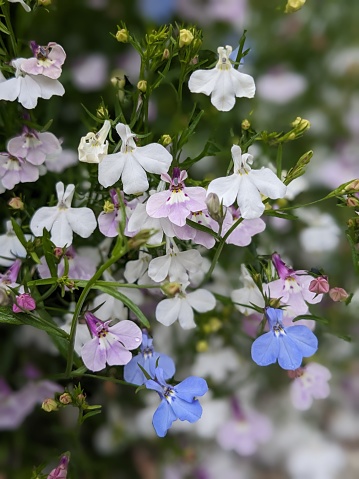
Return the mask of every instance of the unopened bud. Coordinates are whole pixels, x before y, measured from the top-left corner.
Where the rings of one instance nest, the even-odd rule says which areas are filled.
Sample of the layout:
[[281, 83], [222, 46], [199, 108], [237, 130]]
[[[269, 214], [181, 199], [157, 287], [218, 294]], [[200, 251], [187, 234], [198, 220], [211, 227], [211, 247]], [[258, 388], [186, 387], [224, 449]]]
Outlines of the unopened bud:
[[292, 123], [291, 125], [295, 128], [301, 131], [303, 131], [310, 128], [310, 121], [305, 119], [300, 118], [302, 117], [297, 117]]
[[103, 119], [107, 119], [109, 113], [107, 108], [102, 105], [97, 109], [96, 114], [97, 117]]
[[27, 293], [23, 293], [16, 297], [16, 303], [13, 304], [12, 311], [15, 313], [20, 313], [24, 311], [31, 311], [35, 309], [36, 309], [36, 303], [34, 299], [31, 295]]
[[291, 133], [287, 136], [288, 141], [289, 140], [294, 140], [296, 138], [296, 134], [293, 132]]
[[209, 214], [213, 219], [219, 223], [223, 222], [223, 207], [219, 200], [219, 196], [215, 193], [209, 193], [207, 196], [205, 201], [206, 203]]
[[127, 43], [129, 38], [129, 34], [127, 29], [119, 29], [116, 34], [116, 40], [121, 43]]
[[280, 298], [271, 298], [269, 303], [271, 308], [278, 309], [279, 309], [280, 303]]
[[179, 47], [182, 48], [183, 46], [187, 46], [191, 44], [194, 38], [194, 37], [191, 31], [186, 29], [182, 29], [180, 30], [179, 41]]
[[305, 370], [304, 368], [297, 368], [299, 369], [292, 370], [288, 370], [287, 373], [289, 378], [291, 379], [295, 379], [300, 377], [304, 374]]
[[141, 231], [133, 237], [128, 240], [128, 245], [129, 249], [136, 249], [146, 244], [154, 232], [154, 230], [152, 230], [147, 229]]
[[333, 287], [335, 288], [330, 289], [329, 294], [330, 297], [333, 301], [338, 302], [342, 302], [346, 300], [349, 296], [347, 292], [342, 288], [338, 287]]
[[123, 74], [121, 73], [117, 74], [119, 75], [113, 75], [115, 76], [111, 77], [111, 82], [114, 87], [120, 89], [120, 90], [124, 89], [124, 88], [126, 84], [126, 80]]
[[52, 398], [48, 398], [43, 401], [42, 406], [41, 406], [44, 411], [49, 412], [55, 411], [58, 410], [58, 406], [57, 402], [53, 399]]
[[24, 204], [22, 200], [18, 197], [13, 197], [8, 203], [8, 205], [12, 208], [16, 210], [23, 210], [24, 208]]
[[164, 60], [168, 59], [170, 57], [170, 53], [169, 49], [165, 48], [167, 49], [164, 49], [162, 57], [163, 61]]
[[138, 90], [139, 90], [144, 93], [147, 91], [147, 81], [145, 80], [140, 80], [137, 84], [137, 86]]
[[345, 187], [345, 191], [349, 191], [353, 190], [355, 191], [359, 191], [359, 179], [355, 179]]
[[85, 394], [81, 393], [76, 397], [76, 403], [81, 406], [85, 404], [86, 400], [86, 398]]
[[72, 398], [70, 394], [66, 392], [59, 397], [59, 399], [60, 403], [66, 405], [72, 403]]
[[359, 200], [356, 198], [351, 196], [347, 198], [347, 202], [346, 203], [348, 207], [354, 207], [352, 208], [359, 206]]
[[52, 4], [52, 0], [38, 0], [38, 2], [37, 2], [39, 6], [50, 6]]
[[241, 128], [244, 130], [248, 130], [251, 126], [251, 124], [248, 119], [244, 119], [241, 124]]
[[166, 134], [165, 134], [161, 136], [161, 142], [163, 146], [167, 146], [171, 144], [172, 143], [172, 139], [170, 135]]
[[196, 347], [196, 351], [200, 353], [208, 350], [208, 342], [205, 340], [201, 340], [197, 342]]
[[170, 282], [161, 286], [162, 291], [168, 296], [171, 297], [175, 296], [181, 289], [181, 284], [176, 282]]
[[326, 276], [320, 276], [318, 277], [313, 279], [310, 284], [309, 287], [309, 291], [316, 294], [325, 294], [329, 292], [330, 287]]
[[63, 248], [59, 247], [55, 247], [57, 248], [54, 248], [54, 254], [56, 258], [58, 258], [62, 257], [62, 256], [64, 252]]
[[306, 2], [306, 0], [288, 0], [287, 4], [285, 8], [285, 13], [293, 13], [297, 11], [303, 7]]

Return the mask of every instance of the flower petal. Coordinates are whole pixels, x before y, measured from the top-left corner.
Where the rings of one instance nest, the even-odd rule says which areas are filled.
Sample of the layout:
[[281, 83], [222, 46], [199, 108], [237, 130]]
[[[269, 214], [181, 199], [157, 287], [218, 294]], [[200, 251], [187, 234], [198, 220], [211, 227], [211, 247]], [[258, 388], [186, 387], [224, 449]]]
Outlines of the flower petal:
[[239, 189], [241, 186], [241, 176], [237, 174], [232, 174], [231, 176], [218, 178], [212, 181], [208, 186], [207, 195], [210, 193], [214, 193], [218, 195], [220, 201], [223, 201], [223, 205], [228, 207], [233, 204], [238, 194]]
[[[262, 204], [261, 196], [256, 186], [252, 182], [248, 175], [244, 174], [245, 175], [240, 175], [242, 179], [238, 192], [237, 199], [238, 207], [240, 208], [241, 214], [244, 219], [250, 219], [259, 218], [263, 213], [265, 208], [263, 202]], [[253, 171], [251, 169], [250, 175]]]
[[279, 354], [279, 350], [280, 346], [279, 344], [279, 340], [272, 331], [270, 331], [257, 338], [253, 343], [251, 348], [251, 352], [252, 358], [254, 362], [261, 366], [266, 366], [276, 362]]
[[184, 401], [191, 402], [195, 397], [202, 396], [208, 391], [208, 386], [206, 381], [202, 378], [194, 376], [190, 376], [184, 380], [174, 387], [177, 396], [184, 400]]
[[123, 171], [126, 159], [126, 155], [122, 153], [118, 153], [105, 156], [99, 165], [98, 170], [98, 181], [102, 186], [107, 187], [111, 186], [118, 181]]
[[154, 414], [153, 418], [152, 423], [157, 435], [160, 437], [164, 437], [174, 421], [178, 418], [167, 401], [163, 399]]
[[100, 340], [96, 337], [87, 342], [82, 348], [81, 351], [81, 356], [84, 363], [86, 367], [90, 370], [95, 372], [104, 369], [106, 365], [106, 349], [100, 344]]
[[114, 325], [109, 327], [109, 332], [115, 336], [116, 336], [118, 341], [119, 341], [123, 344], [125, 348], [130, 349], [135, 349], [141, 345], [142, 339], [142, 333], [139, 327], [132, 321], [124, 320], [119, 322]]
[[187, 300], [191, 307], [197, 311], [201, 313], [207, 312], [215, 308], [216, 304], [216, 300], [214, 296], [211, 292], [204, 289], [197, 289], [197, 290], [187, 294]]
[[282, 182], [276, 175], [275, 173], [268, 168], [263, 168], [259, 170], [251, 170], [250, 175], [251, 180], [257, 188], [263, 195], [267, 196], [272, 199], [283, 198], [285, 195], [287, 187]]
[[216, 68], [209, 70], [198, 70], [193, 72], [189, 80], [188, 85], [189, 90], [193, 93], [202, 93], [206, 95], [211, 95], [211, 94], [215, 88], [218, 81], [220, 75], [220, 71]]
[[178, 318], [180, 312], [181, 306], [181, 302], [180, 298], [177, 297], [173, 298], [169, 298], [165, 299], [158, 303], [155, 315], [157, 320], [164, 325], [169, 326], [175, 322]]

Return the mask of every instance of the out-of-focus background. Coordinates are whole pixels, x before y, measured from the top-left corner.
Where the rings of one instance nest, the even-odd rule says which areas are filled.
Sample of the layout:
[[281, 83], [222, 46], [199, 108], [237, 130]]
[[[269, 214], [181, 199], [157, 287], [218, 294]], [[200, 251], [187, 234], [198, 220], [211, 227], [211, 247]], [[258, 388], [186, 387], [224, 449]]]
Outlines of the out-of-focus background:
[[[291, 380], [276, 367], [264, 368], [254, 367], [236, 347], [236, 341], [224, 339], [231, 334], [230, 329], [220, 338], [208, 337], [208, 349], [202, 353], [197, 338], [161, 326], [155, 327], [155, 342], [164, 352], [175, 356], [179, 380], [187, 374], [205, 375], [213, 392], [203, 399], [204, 416], [196, 425], [176, 424], [165, 439], [156, 438], [150, 422], [157, 400], [110, 383], [83, 382], [82, 386], [90, 392], [89, 401], [104, 404], [103, 413], [86, 422], [80, 442], [73, 442], [74, 420], [68, 408], [55, 416], [47, 416], [40, 410], [14, 418], [13, 427], [5, 427], [0, 439], [0, 479], [21, 479], [30, 477], [32, 465], [56, 460], [56, 456], [69, 448], [82, 466], [76, 478], [119, 479], [190, 479], [357, 479], [359, 475], [359, 371], [357, 336], [359, 293], [349, 244], [345, 236], [348, 219], [356, 215], [333, 199], [298, 211], [299, 221], [291, 224], [273, 218], [261, 242], [261, 252], [266, 255], [276, 250], [297, 269], [324, 268], [332, 284], [355, 294], [349, 307], [326, 300], [314, 310], [329, 321], [329, 331], [318, 323], [320, 349], [314, 361], [331, 370], [330, 395], [324, 400], [316, 400], [308, 411], [300, 411], [293, 406], [290, 394]], [[195, 155], [210, 136], [230, 148], [237, 129], [246, 118], [257, 131], [288, 131], [297, 116], [309, 120], [311, 127], [299, 141], [284, 144], [283, 167], [288, 170], [304, 152], [314, 150], [314, 157], [293, 194], [300, 205], [321, 198], [343, 183], [359, 176], [359, 2], [355, 0], [308, 0], [300, 11], [290, 14], [284, 14], [285, 2], [262, 0], [53, 0], [48, 12], [42, 8], [29, 15], [20, 8], [12, 8], [14, 24], [24, 44], [33, 39], [42, 46], [53, 40], [64, 47], [67, 57], [61, 80], [67, 90], [64, 97], [40, 102], [36, 116], [54, 120], [50, 131], [63, 138], [64, 148], [76, 150], [80, 137], [95, 126], [82, 105], [93, 113], [103, 103], [110, 109], [115, 90], [110, 78], [125, 76], [128, 84], [137, 85], [139, 57], [130, 45], [118, 43], [113, 36], [121, 22], [125, 22], [129, 31], [141, 36], [164, 23], [175, 22], [181, 25], [203, 28], [203, 48], [214, 51], [221, 45], [237, 46], [242, 33], [247, 29], [245, 48], [251, 48], [240, 69], [254, 77], [257, 89], [254, 100], [240, 100], [228, 115], [218, 113], [205, 95], [197, 95], [196, 100], [208, 112], [187, 152]], [[39, 368], [44, 361], [57, 361], [46, 338], [23, 328], [20, 333], [7, 332], [5, 337], [16, 344], [15, 353], [4, 342], [0, 375], [11, 375], [8, 364], [20, 367], [11, 383], [21, 385], [23, 376], [31, 379], [31, 371], [22, 371], [31, 349], [31, 361]], [[155, 135], [175, 134], [176, 125], [170, 123], [174, 100], [165, 85], [150, 107], [151, 126]], [[223, 438], [223, 428], [236, 400], [251, 418], [231, 432], [238, 451], [229, 450]], [[229, 248], [217, 277], [218, 288], [239, 288], [239, 272], [232, 267], [237, 250]], [[194, 168], [194, 176], [212, 178], [224, 171], [228, 158], [209, 157]], [[0, 388], [0, 428], [8, 417], [22, 410], [30, 392], [18, 393], [15, 410], [3, 402]], [[276, 150], [257, 142], [251, 151], [258, 157], [275, 161]], [[186, 87], [184, 93], [185, 110], [190, 111], [192, 98]], [[352, 336], [351, 342], [338, 338], [344, 335]], [[47, 373], [57, 370], [46, 365]]]

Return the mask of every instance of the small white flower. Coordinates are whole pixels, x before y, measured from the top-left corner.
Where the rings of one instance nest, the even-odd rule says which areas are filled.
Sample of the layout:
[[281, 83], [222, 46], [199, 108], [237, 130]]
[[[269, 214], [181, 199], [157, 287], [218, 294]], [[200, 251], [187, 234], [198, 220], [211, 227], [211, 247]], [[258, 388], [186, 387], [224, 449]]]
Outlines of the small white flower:
[[107, 155], [108, 151], [108, 141], [106, 141], [109, 132], [111, 128], [111, 124], [109, 120], [105, 120], [105, 121], [101, 129], [96, 133], [90, 132], [85, 136], [81, 138], [78, 150], [79, 157], [79, 161], [83, 162], [92, 163], [100, 163], [105, 156]]
[[[7, 230], [5, 234], [0, 235], [0, 266], [4, 266], [7, 267], [11, 266], [16, 258], [25, 258], [27, 254], [25, 249], [19, 240], [15, 233], [13, 229], [10, 221], [6, 221], [6, 230]], [[26, 240], [28, 241], [31, 239], [31, 235], [25, 235]]]
[[35, 236], [42, 236], [44, 227], [51, 232], [51, 241], [58, 247], [71, 246], [74, 232], [85, 238], [89, 237], [95, 229], [97, 225], [96, 219], [92, 210], [86, 207], [78, 208], [72, 208], [71, 203], [73, 198], [75, 187], [73, 184], [69, 184], [65, 190], [63, 182], [57, 182], [56, 187], [58, 202], [57, 206], [49, 207], [43, 207], [36, 211], [30, 222], [30, 228]]
[[128, 125], [120, 123], [115, 127], [117, 132], [121, 138], [122, 143], [120, 152], [105, 156], [99, 165], [98, 178], [101, 185], [105, 187], [111, 186], [121, 178], [123, 185], [123, 191], [127, 194], [134, 194], [146, 191], [149, 187], [146, 172], [158, 174], [167, 173], [172, 161], [172, 155], [161, 145], [156, 143], [152, 143], [142, 147], [137, 147], [134, 139], [136, 135], [132, 133]]
[[265, 207], [261, 198], [261, 194], [273, 199], [283, 198], [286, 193], [286, 187], [278, 177], [268, 168], [263, 167], [259, 170], [252, 170], [250, 165], [253, 163], [253, 155], [246, 153], [242, 155], [240, 146], [233, 145], [231, 151], [234, 164], [234, 172], [231, 176], [218, 178], [212, 181], [209, 185], [207, 193], [216, 193], [223, 205], [228, 207], [232, 205], [237, 197], [237, 203], [243, 218], [248, 219], [258, 218], [263, 214]]
[[23, 1], [25, 0], [7, 0], [11, 3], [20, 3], [26, 12], [30, 12], [31, 10], [31, 8]]
[[158, 321], [166, 326], [170, 326], [172, 324], [178, 319], [181, 327], [184, 329], [191, 329], [196, 327], [194, 320], [194, 316], [193, 309], [200, 313], [207, 312], [215, 308], [216, 300], [212, 293], [203, 289], [198, 289], [190, 293], [186, 293], [185, 290], [189, 283], [183, 283], [180, 290], [173, 298], [165, 299], [158, 303], [155, 314]]
[[188, 87], [192, 93], [203, 93], [207, 95], [211, 95], [211, 102], [219, 111], [229, 111], [235, 106], [235, 97], [242, 97], [253, 98], [255, 93], [255, 84], [253, 79], [250, 75], [244, 74], [240, 72], [232, 66], [229, 56], [232, 51], [232, 47], [227, 45], [226, 47], [218, 47], [218, 51], [219, 59], [217, 64], [214, 69], [208, 70], [198, 70], [193, 73], [189, 80]]
[[15, 101], [17, 98], [24, 108], [31, 109], [36, 107], [38, 98], [48, 99], [55, 95], [62, 96], [65, 92], [64, 88], [58, 80], [48, 78], [42, 75], [37, 75], [25, 74], [21, 69], [21, 64], [26, 59], [20, 58], [12, 61], [11, 65], [16, 68], [15, 77], [6, 80], [2, 73], [0, 71], [0, 100]]
[[239, 289], [233, 290], [231, 294], [231, 298], [234, 303], [239, 303], [234, 305], [240, 312], [246, 315], [254, 314], [255, 310], [250, 306], [253, 304], [261, 308], [265, 306], [263, 297], [258, 287], [253, 280], [247, 269], [244, 265], [241, 265], [241, 280], [243, 283], [243, 287]]

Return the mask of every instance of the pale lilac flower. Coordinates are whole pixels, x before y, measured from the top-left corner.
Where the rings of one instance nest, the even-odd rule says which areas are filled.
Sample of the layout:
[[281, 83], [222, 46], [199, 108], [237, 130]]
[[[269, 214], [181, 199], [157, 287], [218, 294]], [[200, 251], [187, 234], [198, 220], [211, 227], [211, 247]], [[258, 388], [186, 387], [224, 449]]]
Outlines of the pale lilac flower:
[[66, 454], [61, 457], [59, 465], [54, 469], [51, 471], [47, 477], [47, 479], [66, 479], [67, 477], [67, 473], [69, 461], [69, 455]]
[[133, 194], [148, 191], [149, 185], [146, 172], [159, 174], [166, 173], [170, 166], [172, 159], [171, 154], [161, 145], [156, 143], [152, 143], [142, 147], [137, 147], [134, 139], [136, 135], [132, 133], [128, 125], [118, 123], [116, 129], [122, 141], [120, 152], [105, 156], [99, 165], [99, 183], [105, 187], [111, 186], [121, 178], [123, 185], [123, 191], [128, 194]]
[[[71, 245], [64, 254], [66, 257], [68, 265], [68, 278], [87, 280], [91, 278], [95, 273], [97, 269], [96, 263], [93, 258], [87, 254], [81, 252], [81, 250], [77, 251]], [[41, 263], [37, 267], [40, 278], [47, 278], [52, 277], [46, 261], [45, 256], [40, 258]], [[57, 273], [58, 277], [63, 276], [65, 268], [65, 259], [62, 257], [57, 267]]]
[[109, 366], [126, 364], [132, 359], [132, 354], [129, 350], [135, 349], [140, 346], [142, 339], [142, 334], [140, 329], [134, 322], [126, 320], [122, 321], [110, 326], [111, 321], [103, 322], [91, 313], [87, 312], [85, 316], [88, 326], [92, 335], [92, 339], [83, 346], [81, 352], [81, 356], [86, 367], [92, 371], [99, 371], [105, 368], [107, 362]]
[[104, 235], [108, 237], [114, 237], [118, 236], [119, 232], [119, 224], [122, 218], [122, 213], [121, 206], [119, 200], [118, 195], [115, 189], [111, 189], [110, 192], [111, 201], [106, 201], [104, 208], [104, 211], [101, 212], [98, 218], [98, 223], [100, 232]]
[[273, 254], [272, 259], [280, 278], [262, 286], [264, 290], [271, 298], [276, 298], [280, 299], [282, 305], [287, 306], [283, 314], [295, 317], [307, 313], [308, 309], [309, 309], [307, 303], [314, 304], [319, 303], [322, 299], [324, 295], [314, 293], [309, 290], [309, 286], [314, 278], [304, 270], [294, 270], [291, 268], [287, 267], [278, 254]]
[[107, 137], [109, 132], [111, 128], [111, 124], [109, 120], [105, 120], [103, 125], [101, 129], [96, 133], [90, 132], [85, 136], [81, 138], [78, 150], [79, 161], [89, 163], [100, 163], [105, 156], [107, 155], [108, 151], [108, 145]]
[[[255, 218], [253, 219], [245, 219], [238, 225], [236, 227], [232, 233], [227, 237], [226, 242], [228, 244], [233, 244], [239, 246], [246, 246], [250, 244], [252, 240], [252, 236], [260, 233], [264, 231], [266, 226], [265, 222], [259, 218]], [[227, 209], [224, 219], [222, 227], [221, 236], [223, 237], [236, 221], [241, 217], [240, 210], [235, 208], [232, 206]]]
[[[184, 240], [191, 240], [195, 243], [203, 246], [208, 249], [211, 249], [215, 244], [215, 238], [210, 234], [200, 230], [193, 228], [190, 225], [186, 224], [182, 226], [173, 225], [173, 230], [177, 238]], [[191, 212], [187, 219], [188, 219], [196, 223], [207, 227], [217, 232], [219, 228], [218, 223], [212, 219], [207, 210], [202, 210], [200, 211]]]
[[10, 267], [6, 272], [2, 274], [0, 272], [0, 305], [4, 305], [8, 304], [9, 300], [10, 288], [15, 288], [19, 285], [16, 282], [21, 266], [21, 260], [17, 259]]
[[27, 13], [31, 11], [31, 10], [30, 6], [26, 4], [24, 0], [7, 0], [11, 3], [20, 3], [24, 9]]
[[10, 190], [14, 188], [14, 186], [20, 183], [34, 182], [38, 180], [39, 176], [39, 168], [36, 166], [30, 163], [24, 158], [16, 157], [8, 153], [4, 152], [0, 154], [0, 178], [3, 185], [6, 189]]
[[43, 75], [51, 79], [55, 79], [59, 78], [62, 72], [62, 66], [66, 58], [66, 54], [63, 48], [58, 44], [54, 42], [49, 42], [47, 46], [41, 46], [33, 41], [29, 43], [34, 55], [34, 58], [24, 59], [21, 65], [21, 70], [27, 74], [36, 75]]
[[255, 93], [255, 86], [253, 78], [249, 75], [240, 72], [232, 66], [229, 56], [232, 51], [232, 47], [227, 45], [226, 47], [218, 47], [217, 51], [219, 56], [219, 59], [215, 68], [208, 70], [198, 70], [192, 73], [188, 83], [189, 90], [193, 93], [203, 93], [207, 95], [211, 95], [211, 102], [219, 111], [229, 111], [235, 106], [235, 97], [242, 97], [253, 98]]
[[233, 145], [231, 151], [234, 164], [234, 172], [231, 176], [218, 178], [212, 181], [208, 187], [207, 194], [212, 193], [216, 193], [225, 206], [231, 206], [236, 200], [242, 216], [245, 219], [251, 219], [258, 218], [263, 214], [265, 207], [262, 201], [261, 194], [273, 199], [283, 198], [286, 192], [286, 187], [273, 172], [271, 169], [262, 167], [260, 170], [254, 170], [250, 168], [253, 161], [253, 155], [246, 153], [242, 155], [241, 148], [237, 145]]
[[150, 262], [148, 270], [148, 276], [156, 282], [163, 282], [168, 277], [169, 282], [184, 282], [188, 281], [188, 272], [194, 272], [201, 268], [202, 258], [200, 254], [197, 250], [192, 249], [180, 252], [173, 239], [172, 241], [166, 238], [166, 255], [155, 258]]
[[42, 236], [44, 227], [51, 233], [51, 240], [57, 247], [71, 246], [74, 232], [85, 238], [89, 237], [95, 229], [97, 224], [95, 216], [92, 210], [86, 207], [76, 208], [72, 208], [71, 205], [75, 189], [75, 185], [69, 184], [65, 190], [63, 182], [57, 182], [56, 187], [58, 202], [57, 206], [49, 207], [43, 207], [36, 211], [30, 222], [30, 228], [35, 236]]
[[100, 90], [105, 87], [108, 81], [108, 74], [109, 62], [107, 56], [101, 53], [90, 53], [92, 54], [82, 55], [76, 58], [71, 67], [71, 74], [74, 85], [81, 91], [86, 92]]
[[205, 201], [206, 193], [205, 189], [201, 187], [186, 187], [184, 181], [188, 176], [186, 171], [175, 167], [173, 171], [172, 179], [168, 174], [162, 174], [161, 178], [170, 184], [170, 189], [165, 191], [159, 192], [152, 195], [147, 201], [146, 210], [149, 216], [153, 218], [167, 218], [173, 223], [178, 226], [184, 226], [186, 223], [186, 218], [194, 211], [201, 211], [207, 208]]
[[11, 65], [16, 69], [14, 78], [6, 79], [0, 71], [0, 100], [15, 101], [17, 98], [24, 108], [31, 109], [36, 107], [38, 98], [49, 99], [54, 95], [61, 96], [65, 93], [65, 91], [62, 85], [58, 80], [54, 80], [41, 75], [31, 75], [27, 74], [21, 70], [21, 65], [24, 60], [22, 57], [12, 61]]
[[[6, 267], [11, 266], [14, 261], [17, 257], [25, 258], [27, 254], [26, 250], [17, 237], [12, 227], [11, 221], [6, 221], [6, 233], [1, 235], [0, 236], [0, 266], [4, 266]], [[25, 235], [26, 240], [28, 241], [31, 239], [31, 235]]]
[[78, 159], [76, 154], [74, 150], [68, 149], [64, 149], [63, 150], [61, 146], [57, 151], [52, 154], [46, 156], [45, 163], [46, 169], [51, 172], [58, 173], [62, 173], [66, 169], [77, 164]]
[[246, 267], [242, 263], [240, 278], [243, 284], [243, 287], [232, 291], [231, 296], [232, 301], [235, 303], [235, 307], [242, 313], [246, 315], [252, 314], [255, 310], [251, 306], [252, 304], [260, 308], [264, 308], [265, 305], [263, 296], [260, 291]]
[[233, 396], [231, 402], [233, 418], [220, 426], [217, 435], [217, 441], [222, 448], [226, 450], [234, 450], [238, 455], [247, 456], [254, 454], [257, 450], [260, 444], [267, 442], [273, 434], [273, 428], [269, 419], [265, 416], [253, 410], [244, 412], [240, 406], [238, 400]]
[[198, 289], [187, 294], [185, 290], [189, 283], [185, 283], [180, 286], [180, 289], [173, 298], [167, 298], [158, 303], [155, 314], [158, 321], [166, 326], [170, 326], [172, 324], [178, 319], [180, 326], [184, 329], [191, 329], [196, 327], [196, 323], [194, 321], [194, 310], [200, 313], [207, 312], [215, 308], [216, 300], [212, 293], [204, 289]]
[[308, 85], [307, 79], [303, 75], [290, 71], [286, 71], [281, 67], [277, 67], [276, 69], [263, 75], [257, 79], [257, 92], [260, 97], [270, 102], [278, 104], [286, 104], [295, 98], [304, 93]]
[[13, 305], [12, 310], [15, 313], [20, 313], [26, 311], [31, 311], [35, 309], [36, 309], [36, 303], [33, 297], [28, 293], [22, 293], [16, 297], [16, 301]]
[[324, 399], [328, 397], [330, 393], [330, 389], [328, 382], [331, 377], [330, 371], [325, 367], [317, 363], [312, 362], [301, 368], [289, 373], [290, 377], [292, 377], [293, 381], [290, 387], [290, 395], [292, 403], [296, 409], [303, 410], [308, 410], [312, 405], [314, 399]]
[[8, 152], [13, 156], [24, 159], [33, 165], [37, 166], [43, 164], [48, 156], [55, 154], [61, 149], [61, 144], [54, 134], [47, 132], [38, 132], [35, 130], [25, 126], [22, 134], [9, 140], [7, 147]]

